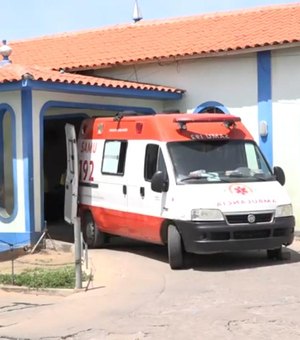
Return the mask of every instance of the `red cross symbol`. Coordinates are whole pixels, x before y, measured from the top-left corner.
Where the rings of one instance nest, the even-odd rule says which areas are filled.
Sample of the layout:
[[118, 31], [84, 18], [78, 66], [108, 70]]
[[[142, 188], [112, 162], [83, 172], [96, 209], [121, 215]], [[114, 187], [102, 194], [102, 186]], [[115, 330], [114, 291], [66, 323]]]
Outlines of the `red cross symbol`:
[[248, 193], [247, 189], [245, 188], [247, 187], [236, 187], [233, 189], [237, 192], [236, 193], [244, 195]]

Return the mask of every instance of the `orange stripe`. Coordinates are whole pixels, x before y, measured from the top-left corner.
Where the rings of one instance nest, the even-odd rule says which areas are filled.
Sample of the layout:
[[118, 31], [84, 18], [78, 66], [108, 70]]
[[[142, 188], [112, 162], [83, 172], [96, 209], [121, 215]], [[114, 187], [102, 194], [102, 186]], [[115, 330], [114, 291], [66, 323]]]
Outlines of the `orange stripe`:
[[81, 205], [81, 214], [83, 214], [84, 210], [89, 210], [91, 211], [95, 222], [101, 231], [112, 234], [135, 239], [146, 241], [159, 244], [162, 244], [160, 233], [163, 220], [163, 218], [132, 213], [92, 206]]

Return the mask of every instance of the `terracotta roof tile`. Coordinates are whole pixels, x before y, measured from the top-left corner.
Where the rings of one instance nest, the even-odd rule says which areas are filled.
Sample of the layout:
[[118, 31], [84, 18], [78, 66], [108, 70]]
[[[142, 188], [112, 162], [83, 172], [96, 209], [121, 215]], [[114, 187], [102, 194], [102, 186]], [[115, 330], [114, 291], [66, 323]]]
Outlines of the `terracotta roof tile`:
[[287, 44], [300, 41], [300, 3], [287, 5], [263, 7], [255, 9], [231, 12], [223, 12], [190, 17], [185, 17], [168, 20], [144, 21], [134, 24], [112, 26], [100, 29], [46, 37], [10, 43], [13, 50], [11, 58], [13, 62], [23, 64], [34, 64], [57, 69], [61, 68], [79, 70], [111, 67], [115, 65], [198, 56], [223, 52], [237, 51], [257, 47]]
[[181, 93], [185, 91], [175, 88], [156, 85], [132, 82], [117, 80], [73, 74], [69, 73], [63, 73], [43, 67], [37, 66], [27, 66], [16, 64], [7, 64], [7, 65], [0, 67], [0, 84], [3, 83], [15, 82], [20, 81], [25, 78], [33, 80], [49, 82], [54, 82], [70, 84], [77, 84], [106, 87], [129, 89], [152, 90], [164, 92]]

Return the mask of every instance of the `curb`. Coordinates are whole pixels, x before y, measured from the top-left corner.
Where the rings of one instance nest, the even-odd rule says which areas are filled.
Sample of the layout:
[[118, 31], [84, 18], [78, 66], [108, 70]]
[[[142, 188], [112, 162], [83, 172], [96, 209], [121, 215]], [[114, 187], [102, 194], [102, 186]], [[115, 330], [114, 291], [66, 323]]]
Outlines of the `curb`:
[[39, 289], [26, 287], [22, 286], [4, 285], [0, 285], [0, 290], [7, 292], [11, 292], [29, 294], [39, 295], [43, 295], [60, 296], [65, 297], [75, 293], [85, 292], [87, 288], [80, 288], [82, 289], [76, 288], [72, 289], [54, 288], [43, 288]]

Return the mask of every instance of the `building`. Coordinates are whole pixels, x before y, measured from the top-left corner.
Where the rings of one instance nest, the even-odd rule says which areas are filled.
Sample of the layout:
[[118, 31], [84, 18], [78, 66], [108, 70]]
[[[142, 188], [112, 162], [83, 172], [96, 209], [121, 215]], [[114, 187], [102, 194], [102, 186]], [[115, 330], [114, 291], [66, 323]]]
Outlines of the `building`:
[[300, 218], [300, 195], [297, 185], [297, 175], [300, 170], [300, 163], [297, 156], [300, 151], [300, 140], [297, 136], [297, 129], [300, 124], [299, 110], [300, 106], [300, 4], [293, 4], [164, 20], [150, 21], [140, 21], [134, 24], [112, 26], [95, 30], [59, 35], [9, 43], [13, 53], [4, 59], [0, 68], [0, 203], [0, 237], [3, 247], [7, 247], [7, 243], [19, 246], [35, 243], [45, 227], [45, 220], [50, 220], [57, 211], [49, 212], [46, 203], [60, 201], [59, 177], [66, 167], [65, 160], [64, 124], [68, 121], [78, 126], [84, 116], [112, 114], [121, 110], [136, 110], [145, 112], [178, 110], [199, 113], [203, 111], [231, 113], [240, 116], [260, 145], [271, 165], [278, 165], [284, 168], [287, 179], [286, 186], [293, 201], [296, 219]]

